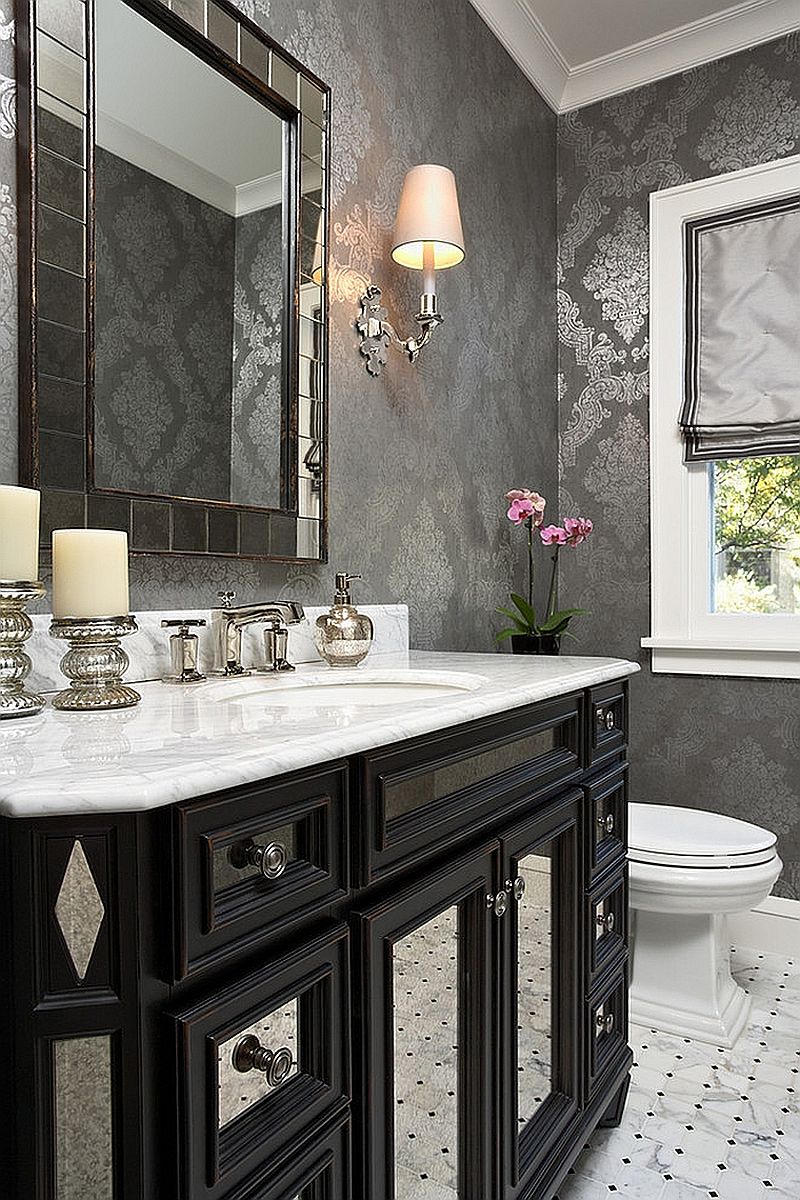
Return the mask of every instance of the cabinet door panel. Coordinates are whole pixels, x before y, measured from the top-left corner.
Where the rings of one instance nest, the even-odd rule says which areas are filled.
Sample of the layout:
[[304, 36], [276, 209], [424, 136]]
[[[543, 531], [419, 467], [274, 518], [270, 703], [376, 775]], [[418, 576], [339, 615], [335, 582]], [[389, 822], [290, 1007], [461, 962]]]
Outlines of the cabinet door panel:
[[503, 1036], [502, 1104], [505, 1195], [509, 1200], [522, 1193], [577, 1111], [580, 1098], [580, 1005], [581, 987], [578, 936], [582, 894], [579, 845], [582, 794], [574, 790], [535, 817], [508, 830], [502, 840], [511, 908], [504, 935], [501, 973]]
[[446, 867], [357, 916], [365, 972], [356, 1020], [363, 1039], [359, 1075], [365, 1137], [357, 1155], [361, 1173], [354, 1192], [368, 1200], [494, 1200], [492, 1185], [491, 1090], [493, 1047], [492, 1042], [493, 926], [498, 920], [486, 899], [494, 893], [498, 843], [493, 842], [448, 863]]

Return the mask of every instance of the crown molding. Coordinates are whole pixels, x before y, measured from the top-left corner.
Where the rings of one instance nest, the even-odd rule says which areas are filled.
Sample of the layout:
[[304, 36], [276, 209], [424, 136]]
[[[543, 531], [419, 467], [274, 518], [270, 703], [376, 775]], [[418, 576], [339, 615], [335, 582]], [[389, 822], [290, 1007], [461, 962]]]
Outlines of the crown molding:
[[560, 100], [558, 112], [567, 112], [760, 44], [800, 28], [800, 11], [797, 0], [745, 0], [734, 6], [597, 59], [571, 68]]
[[471, 0], [472, 5], [531, 82], [554, 111], [558, 112], [569, 72], [568, 64], [539, 19], [525, 0]]
[[556, 114], [567, 112], [769, 41], [800, 28], [799, 0], [746, 0], [708, 16], [588, 62], [570, 66], [526, 0], [470, 0], [474, 7]]

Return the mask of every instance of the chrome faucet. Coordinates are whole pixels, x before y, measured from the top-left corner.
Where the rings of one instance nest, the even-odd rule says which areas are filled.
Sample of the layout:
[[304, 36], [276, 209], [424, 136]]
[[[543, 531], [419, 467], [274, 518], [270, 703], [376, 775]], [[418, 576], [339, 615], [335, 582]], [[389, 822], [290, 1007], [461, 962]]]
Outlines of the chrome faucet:
[[295, 601], [271, 601], [247, 605], [234, 605], [235, 592], [222, 590], [219, 594], [220, 606], [212, 609], [211, 628], [214, 651], [214, 674], [229, 676], [243, 676], [252, 673], [250, 669], [244, 668], [241, 661], [243, 627], [254, 624], [264, 624], [265, 662], [252, 670], [269, 673], [295, 670], [286, 657], [288, 638], [287, 625], [296, 624], [304, 619], [304, 608]]

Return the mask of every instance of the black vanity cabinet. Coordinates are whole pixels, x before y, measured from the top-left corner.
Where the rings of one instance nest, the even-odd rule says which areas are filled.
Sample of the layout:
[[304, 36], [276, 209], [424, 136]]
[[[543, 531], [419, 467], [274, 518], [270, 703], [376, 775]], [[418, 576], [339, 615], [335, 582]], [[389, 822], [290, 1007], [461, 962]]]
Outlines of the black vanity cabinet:
[[1, 820], [4, 972], [0, 1053], [15, 1102], [0, 1130], [0, 1153], [10, 1200], [504, 1200], [549, 1200], [594, 1126], [619, 1120], [628, 1082], [626, 828], [627, 684], [614, 682], [245, 787], [136, 814]]

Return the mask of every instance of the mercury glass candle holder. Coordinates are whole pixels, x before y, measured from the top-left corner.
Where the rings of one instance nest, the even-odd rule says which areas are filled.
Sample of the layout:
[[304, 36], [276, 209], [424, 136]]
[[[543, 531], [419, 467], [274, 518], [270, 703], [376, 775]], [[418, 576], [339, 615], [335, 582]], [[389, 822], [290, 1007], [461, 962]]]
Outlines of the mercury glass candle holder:
[[123, 683], [123, 677], [129, 665], [129, 658], [120, 645], [120, 637], [136, 632], [138, 627], [134, 616], [69, 618], [53, 618], [50, 629], [52, 636], [69, 642], [69, 647], [60, 664], [62, 672], [70, 681], [70, 686], [57, 694], [53, 701], [55, 709], [69, 711], [91, 711], [126, 708], [138, 704], [141, 698], [139, 692]]
[[28, 603], [43, 596], [45, 592], [44, 585], [40, 581], [28, 582], [0, 581], [0, 719], [37, 715], [45, 705], [44, 697], [25, 690], [25, 681], [31, 669], [31, 659], [23, 648], [33, 631], [33, 624], [26, 610]]

